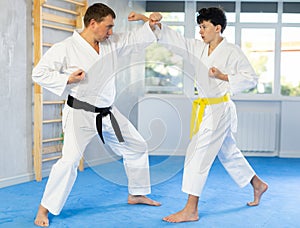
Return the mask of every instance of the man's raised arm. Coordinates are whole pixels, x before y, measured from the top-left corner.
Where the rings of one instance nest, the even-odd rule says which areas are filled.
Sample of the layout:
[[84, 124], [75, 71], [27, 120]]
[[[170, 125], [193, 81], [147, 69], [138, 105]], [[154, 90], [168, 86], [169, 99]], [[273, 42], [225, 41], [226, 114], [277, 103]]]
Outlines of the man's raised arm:
[[160, 22], [162, 18], [162, 15], [159, 13], [152, 13], [149, 18], [146, 16], [145, 15], [134, 12], [131, 12], [128, 16], [128, 21], [137, 21], [141, 20], [145, 22], [149, 21], [149, 25], [153, 31], [154, 29], [155, 31], [155, 25], [158, 25], [160, 28]]

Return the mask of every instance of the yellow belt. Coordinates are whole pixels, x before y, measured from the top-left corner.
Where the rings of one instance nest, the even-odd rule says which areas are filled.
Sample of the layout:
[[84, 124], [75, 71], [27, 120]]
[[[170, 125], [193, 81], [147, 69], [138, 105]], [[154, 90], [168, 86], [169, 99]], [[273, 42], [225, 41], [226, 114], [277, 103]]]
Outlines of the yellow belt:
[[[192, 110], [191, 120], [190, 125], [190, 138], [192, 138], [199, 130], [200, 124], [201, 124], [204, 113], [204, 112], [206, 105], [210, 105], [217, 104], [229, 101], [230, 99], [230, 95], [228, 94], [223, 95], [225, 96], [214, 98], [200, 98], [193, 101]], [[197, 120], [196, 118], [197, 115]], [[199, 107], [200, 105], [200, 109]]]

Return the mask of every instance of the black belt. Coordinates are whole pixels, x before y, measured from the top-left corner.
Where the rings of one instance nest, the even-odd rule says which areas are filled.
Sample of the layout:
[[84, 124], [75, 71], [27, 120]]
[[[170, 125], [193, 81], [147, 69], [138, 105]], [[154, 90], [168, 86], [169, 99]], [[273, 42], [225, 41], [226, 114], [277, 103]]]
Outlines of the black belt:
[[122, 136], [120, 128], [117, 121], [115, 117], [111, 111], [111, 107], [99, 108], [94, 106], [90, 104], [79, 100], [69, 95], [68, 97], [67, 104], [71, 107], [75, 109], [80, 109], [91, 112], [95, 113], [99, 113], [96, 117], [96, 124], [98, 133], [103, 143], [105, 144], [102, 132], [102, 118], [108, 115], [110, 115], [110, 119], [116, 136], [117, 137], [119, 142], [124, 142], [123, 136]]

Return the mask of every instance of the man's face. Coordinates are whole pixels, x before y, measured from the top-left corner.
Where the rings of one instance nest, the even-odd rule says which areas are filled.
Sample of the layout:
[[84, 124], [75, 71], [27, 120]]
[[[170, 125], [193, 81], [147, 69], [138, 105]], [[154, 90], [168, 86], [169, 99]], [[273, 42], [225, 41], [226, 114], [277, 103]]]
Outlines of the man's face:
[[94, 30], [94, 37], [96, 41], [100, 42], [104, 41], [109, 38], [109, 36], [113, 34], [112, 27], [113, 29], [114, 24], [114, 20], [111, 15], [107, 15], [101, 22], [95, 22], [93, 30]]

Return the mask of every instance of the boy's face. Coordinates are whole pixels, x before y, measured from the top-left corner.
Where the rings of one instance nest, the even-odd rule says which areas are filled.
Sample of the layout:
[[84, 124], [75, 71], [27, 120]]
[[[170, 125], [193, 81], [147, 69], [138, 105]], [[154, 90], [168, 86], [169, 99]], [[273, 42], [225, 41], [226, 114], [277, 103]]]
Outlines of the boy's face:
[[213, 40], [218, 36], [220, 35], [221, 27], [220, 25], [214, 25], [209, 21], [204, 21], [199, 25], [200, 29], [200, 33], [201, 37], [205, 43], [209, 43]]

